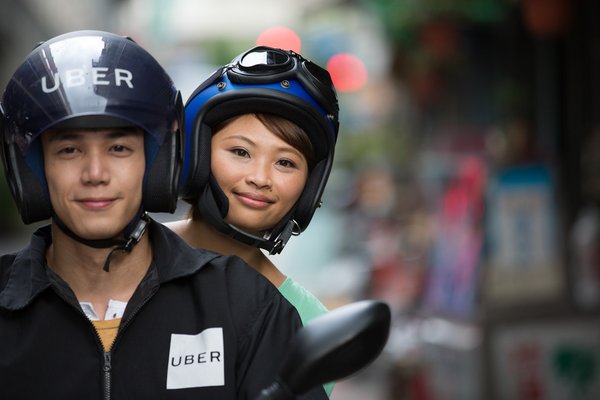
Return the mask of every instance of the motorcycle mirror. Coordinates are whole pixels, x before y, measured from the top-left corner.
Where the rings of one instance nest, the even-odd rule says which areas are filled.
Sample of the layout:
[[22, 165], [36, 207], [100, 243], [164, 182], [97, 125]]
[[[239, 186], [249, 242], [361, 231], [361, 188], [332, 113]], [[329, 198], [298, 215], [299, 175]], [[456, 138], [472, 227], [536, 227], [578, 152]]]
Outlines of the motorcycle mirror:
[[271, 390], [290, 392], [294, 395], [300, 395], [314, 387], [347, 377], [365, 367], [378, 357], [385, 345], [389, 335], [391, 315], [389, 306], [383, 302], [372, 300], [363, 300], [339, 307], [320, 317], [313, 320], [304, 327], [293, 340], [278, 377]]

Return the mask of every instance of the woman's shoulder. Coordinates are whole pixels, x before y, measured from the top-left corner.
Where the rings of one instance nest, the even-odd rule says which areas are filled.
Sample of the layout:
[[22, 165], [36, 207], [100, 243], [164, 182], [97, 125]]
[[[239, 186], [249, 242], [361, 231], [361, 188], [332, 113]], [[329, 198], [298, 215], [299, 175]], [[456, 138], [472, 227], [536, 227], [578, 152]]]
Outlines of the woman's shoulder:
[[328, 312], [328, 310], [318, 298], [311, 292], [299, 283], [289, 277], [287, 277], [283, 284], [279, 288], [279, 290], [284, 297], [296, 308], [301, 317], [303, 324], [307, 323], [311, 320]]
[[180, 235], [184, 232], [186, 227], [190, 224], [191, 220], [189, 219], [182, 219], [180, 220], [168, 221], [163, 223], [163, 225], [179, 235]]

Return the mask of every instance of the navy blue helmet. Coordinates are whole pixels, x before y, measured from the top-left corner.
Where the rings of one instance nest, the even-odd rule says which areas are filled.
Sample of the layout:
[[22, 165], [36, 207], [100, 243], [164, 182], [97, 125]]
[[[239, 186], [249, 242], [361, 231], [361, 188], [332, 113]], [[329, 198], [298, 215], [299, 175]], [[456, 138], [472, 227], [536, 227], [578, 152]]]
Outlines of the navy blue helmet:
[[2, 125], [1, 135], [2, 157], [8, 183], [24, 223], [30, 223], [50, 218], [52, 213], [43, 165], [43, 157], [39, 137], [46, 129], [58, 127], [97, 128], [123, 126], [135, 126], [144, 130], [146, 165], [143, 189], [143, 210], [153, 212], [174, 212], [182, 163], [182, 147], [183, 106], [181, 98], [171, 79], [158, 62], [146, 51], [129, 38], [101, 31], [77, 31], [58, 36], [40, 44], [28, 55], [9, 81], [1, 99]]

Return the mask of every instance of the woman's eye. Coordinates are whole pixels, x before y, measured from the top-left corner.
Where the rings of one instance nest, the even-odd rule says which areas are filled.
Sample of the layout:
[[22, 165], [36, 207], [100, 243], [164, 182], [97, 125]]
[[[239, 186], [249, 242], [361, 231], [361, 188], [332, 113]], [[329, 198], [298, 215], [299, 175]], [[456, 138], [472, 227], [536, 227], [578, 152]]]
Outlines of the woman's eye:
[[283, 160], [279, 160], [278, 164], [284, 167], [289, 168], [296, 168], [296, 164], [293, 161], [285, 159], [281, 159]]
[[244, 149], [238, 148], [236, 148], [231, 150], [231, 152], [237, 156], [241, 157], [245, 157], [249, 156], [249, 153]]

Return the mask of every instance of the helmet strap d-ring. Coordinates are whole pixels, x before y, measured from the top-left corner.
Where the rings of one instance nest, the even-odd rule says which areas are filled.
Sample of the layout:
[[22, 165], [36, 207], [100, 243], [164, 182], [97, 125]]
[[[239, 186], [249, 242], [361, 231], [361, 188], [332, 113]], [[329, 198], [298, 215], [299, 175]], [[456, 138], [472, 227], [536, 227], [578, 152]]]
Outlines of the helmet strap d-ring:
[[301, 233], [301, 229], [299, 225], [296, 220], [290, 219], [282, 231], [277, 238], [275, 238], [273, 247], [269, 252], [270, 255], [279, 254], [283, 249], [287, 243], [291, 236], [297, 236]]

